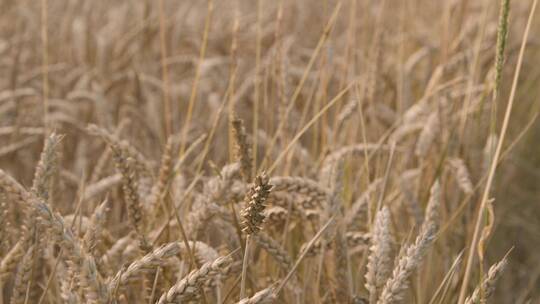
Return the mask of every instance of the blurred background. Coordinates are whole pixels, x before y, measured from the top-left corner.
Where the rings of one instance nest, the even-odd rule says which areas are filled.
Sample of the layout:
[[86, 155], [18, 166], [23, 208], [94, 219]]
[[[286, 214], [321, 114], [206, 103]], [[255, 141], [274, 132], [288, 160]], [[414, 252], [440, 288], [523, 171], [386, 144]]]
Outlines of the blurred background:
[[[440, 1], [424, 0], [388, 1], [333, 0], [253, 1], [187, 1], [165, 0], [161, 9], [157, 1], [0, 0], [0, 166], [26, 185], [31, 185], [35, 165], [39, 159], [44, 131], [43, 96], [48, 98], [47, 125], [65, 135], [62, 160], [64, 190], [62, 195], [75, 199], [78, 181], [91, 172], [100, 149], [85, 133], [86, 124], [93, 123], [112, 130], [126, 117], [132, 120], [125, 132], [150, 159], [159, 159], [168, 133], [182, 133], [186, 142], [211, 129], [217, 115], [222, 115], [208, 158], [220, 166], [232, 158], [226, 119], [233, 112], [245, 121], [247, 131], [262, 142], [269, 139], [285, 116], [283, 136], [276, 144], [275, 156], [304, 125], [337, 95], [352, 83], [357, 83], [299, 139], [303, 150], [279, 164], [279, 172], [311, 175], [314, 169], [298, 162], [316, 164], [335, 146], [361, 142], [364, 135], [371, 142], [376, 142], [409, 109], [434, 88], [451, 87], [436, 98], [447, 98], [454, 111], [462, 111], [468, 100], [477, 107], [464, 130], [448, 123], [442, 133], [461, 132], [458, 140], [441, 140], [439, 144], [462, 156], [471, 169], [472, 180], [478, 181], [482, 173], [481, 155], [491, 129], [499, 130], [515, 70], [519, 49], [532, 1], [512, 1], [506, 55], [501, 88], [494, 113], [491, 93], [500, 1]], [[540, 125], [537, 118], [540, 110], [540, 19], [538, 10], [528, 42], [505, 148], [515, 143], [497, 171], [493, 192], [496, 219], [486, 250], [486, 267], [499, 260], [512, 248], [509, 265], [500, 282], [493, 303], [539, 303], [540, 295]], [[454, 254], [466, 245], [481, 192], [477, 191], [463, 215], [447, 233], [455, 237]], [[362, 118], [357, 112], [343, 128], [336, 128], [339, 115], [351, 99], [360, 99]], [[74, 208], [72, 204], [57, 206], [64, 213]], [[381, 173], [384, 167], [382, 159], [374, 171]], [[365, 120], [367, 133], [361, 131], [361, 119]], [[296, 99], [288, 112], [290, 98]], [[261, 147], [259, 161], [265, 156]], [[428, 157], [425, 163], [436, 162]]]

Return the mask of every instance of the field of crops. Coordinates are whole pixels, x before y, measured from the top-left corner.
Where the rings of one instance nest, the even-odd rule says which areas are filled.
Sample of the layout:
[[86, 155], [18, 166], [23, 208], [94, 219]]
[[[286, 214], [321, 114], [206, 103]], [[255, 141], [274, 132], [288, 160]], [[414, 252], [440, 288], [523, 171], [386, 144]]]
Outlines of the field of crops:
[[0, 0], [0, 304], [45, 303], [315, 303], [410, 304], [540, 303], [540, 11], [535, 0], [434, 0], [216, 0], [194, 1], [166, 0]]

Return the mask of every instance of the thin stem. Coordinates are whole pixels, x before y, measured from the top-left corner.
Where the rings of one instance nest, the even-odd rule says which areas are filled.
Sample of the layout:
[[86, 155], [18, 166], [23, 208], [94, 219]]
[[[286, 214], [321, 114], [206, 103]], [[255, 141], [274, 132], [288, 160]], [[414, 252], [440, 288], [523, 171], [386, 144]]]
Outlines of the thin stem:
[[465, 300], [473, 262], [474, 260], [474, 254], [478, 241], [483, 217], [487, 204], [491, 187], [494, 177], [498, 162], [498, 159], [501, 153], [504, 140], [509, 123], [515, 95], [520, 74], [531, 25], [532, 23], [538, 0], [534, 0], [523, 37], [520, 49], [518, 60], [507, 107], [506, 109], [500, 136], [495, 153], [492, 159], [487, 181], [483, 194], [479, 210], [478, 211], [473, 237], [469, 249], [466, 268], [462, 284], [458, 303], [463, 304]]
[[152, 290], [151, 294], [148, 300], [148, 304], [150, 304], [152, 303], [155, 296], [156, 289], [158, 280], [159, 279], [159, 275], [161, 267], [159, 265], [156, 269], [156, 273], [154, 278]]
[[42, 51], [42, 81], [43, 115], [43, 121], [44, 127], [46, 131], [44, 134], [48, 134], [49, 124], [48, 112], [49, 104], [48, 97], [49, 93], [48, 70], [48, 14], [47, 10], [48, 6], [48, 0], [41, 0], [41, 29]]
[[63, 249], [60, 249], [60, 251], [56, 259], [54, 267], [48, 279], [44, 290], [38, 302], [38, 304], [41, 304], [44, 300], [47, 293], [49, 289], [53, 279], [55, 278], [55, 274], [60, 261], [61, 261], [63, 254]]
[[165, 126], [165, 138], [168, 138], [170, 135], [172, 130], [171, 107], [171, 102], [169, 96], [169, 86], [170, 88], [168, 70], [166, 62], [167, 53], [166, 50], [166, 36], [165, 19], [164, 4], [164, 0], [159, 0], [159, 24], [160, 46], [162, 76], [163, 107], [163, 115]]
[[242, 300], [245, 296], [245, 286], [247, 270], [248, 265], [249, 253], [250, 241], [251, 237], [252, 236], [248, 235], [246, 236], [245, 249], [242, 267], [241, 281], [240, 290], [240, 300]]
[[192, 113], [198, 90], [198, 84], [200, 79], [201, 69], [202, 64], [205, 56], [207, 45], [209, 32], [213, 10], [214, 9], [213, 0], [208, 0], [208, 10], [203, 36], [202, 44], [200, 50], [198, 62], [195, 72], [194, 80], [192, 85], [185, 123], [183, 129], [182, 133], [181, 146], [179, 151], [179, 155], [183, 154], [186, 147], [188, 133], [191, 122]]
[[[286, 111], [285, 116], [287, 116], [294, 106], [297, 98], [300, 96], [301, 91], [316, 60], [333, 27], [341, 7], [341, 1], [336, 6], [333, 13], [325, 27], [316, 47], [312, 54], [307, 66], [304, 71], [302, 77], [291, 98], [288, 103]], [[281, 132], [284, 127], [284, 121], [280, 121], [276, 131], [270, 142], [269, 146], [272, 147], [275, 143]], [[261, 167], [264, 167], [270, 156], [270, 150], [268, 150], [263, 160]], [[273, 170], [269, 170], [270, 173]]]
[[304, 249], [287, 275], [281, 282], [274, 292], [274, 296], [277, 297], [287, 282], [292, 276], [298, 267], [300, 263], [304, 258], [311, 248], [320, 237], [327, 229], [334, 220], [335, 219], [335, 215], [329, 219], [326, 223], [317, 233], [310, 241]]
[[351, 83], [344, 89], [332, 100], [326, 105], [300, 130], [286, 147], [276, 159], [272, 165], [266, 172], [270, 173], [276, 168], [278, 164], [288, 152], [300, 138], [314, 123], [318, 121], [321, 116], [331, 107], [338, 101], [347, 93], [354, 83]]
[[252, 153], [252, 176], [255, 176], [257, 171], [257, 162], [258, 142], [258, 138], [257, 134], [259, 122], [259, 110], [260, 88], [260, 82], [261, 74], [260, 76], [261, 56], [262, 32], [261, 26], [262, 18], [262, 0], [257, 0], [257, 25], [256, 48], [256, 59], [254, 81], [254, 91], [253, 122], [253, 126], [252, 130], [253, 134]]

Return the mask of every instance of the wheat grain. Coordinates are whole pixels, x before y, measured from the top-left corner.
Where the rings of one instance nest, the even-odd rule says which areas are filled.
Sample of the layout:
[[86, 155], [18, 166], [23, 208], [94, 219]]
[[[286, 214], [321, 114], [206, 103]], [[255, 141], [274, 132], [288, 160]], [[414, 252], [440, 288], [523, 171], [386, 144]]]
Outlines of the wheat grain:
[[184, 278], [179, 281], [160, 297], [157, 303], [161, 304], [170, 303], [179, 303], [192, 297], [204, 283], [214, 278], [228, 267], [232, 261], [232, 258], [228, 257], [220, 257], [213, 261], [203, 264], [199, 269], [195, 269]]
[[392, 248], [394, 240], [391, 230], [390, 211], [386, 206], [377, 213], [375, 220], [371, 240], [372, 244], [370, 248], [370, 254], [368, 260], [366, 276], [366, 288], [369, 292], [370, 296], [370, 303], [376, 303], [379, 295], [384, 285], [391, 273], [392, 269], [393, 252]]
[[507, 257], [505, 256], [502, 260], [495, 264], [491, 266], [486, 277], [485, 277], [480, 286], [475, 289], [472, 295], [465, 300], [465, 304], [483, 303], [487, 303], [487, 300], [493, 295], [496, 283], [499, 278], [504, 270], [507, 264]]

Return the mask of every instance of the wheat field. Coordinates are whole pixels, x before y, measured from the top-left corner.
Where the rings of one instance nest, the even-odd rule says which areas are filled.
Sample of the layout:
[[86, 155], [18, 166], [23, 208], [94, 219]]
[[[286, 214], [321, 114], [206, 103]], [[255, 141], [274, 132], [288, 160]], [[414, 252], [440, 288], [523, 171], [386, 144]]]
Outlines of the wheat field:
[[430, 0], [253, 0], [207, 1], [135, 0], [0, 0], [0, 304], [39, 303], [316, 303], [411, 304], [540, 303], [540, 124], [540, 21], [537, 0], [434, 1]]

